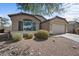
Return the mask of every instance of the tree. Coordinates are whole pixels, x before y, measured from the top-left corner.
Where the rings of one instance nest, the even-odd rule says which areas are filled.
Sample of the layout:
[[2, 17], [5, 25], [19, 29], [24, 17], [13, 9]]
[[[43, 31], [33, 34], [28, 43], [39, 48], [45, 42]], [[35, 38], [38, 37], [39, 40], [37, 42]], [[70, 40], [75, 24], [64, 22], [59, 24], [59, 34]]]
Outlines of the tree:
[[76, 22], [79, 22], [79, 17], [76, 17], [72, 19]]
[[62, 7], [63, 4], [61, 3], [17, 3], [17, 8], [21, 10], [23, 12], [27, 12], [31, 13], [35, 15], [35, 14], [40, 15], [51, 15], [56, 12], [56, 13], [60, 13], [65, 9], [63, 8]]
[[9, 20], [9, 19], [1, 17], [0, 18], [0, 29], [3, 29], [8, 26], [5, 25], [10, 25]]

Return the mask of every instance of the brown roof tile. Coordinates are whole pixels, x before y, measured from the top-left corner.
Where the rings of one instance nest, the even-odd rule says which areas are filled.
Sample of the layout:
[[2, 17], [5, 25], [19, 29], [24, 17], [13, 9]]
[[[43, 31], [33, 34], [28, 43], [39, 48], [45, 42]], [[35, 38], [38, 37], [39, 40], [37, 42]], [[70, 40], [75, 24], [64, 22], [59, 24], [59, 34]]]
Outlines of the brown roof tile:
[[42, 20], [36, 17], [36, 16], [40, 17], [39, 16], [45, 19], [43, 16], [39, 15], [40, 16], [31, 14], [20, 12], [20, 13], [12, 14], [7, 15], [10, 16], [8, 17], [19, 15], [27, 15], [32, 16], [42, 22]]

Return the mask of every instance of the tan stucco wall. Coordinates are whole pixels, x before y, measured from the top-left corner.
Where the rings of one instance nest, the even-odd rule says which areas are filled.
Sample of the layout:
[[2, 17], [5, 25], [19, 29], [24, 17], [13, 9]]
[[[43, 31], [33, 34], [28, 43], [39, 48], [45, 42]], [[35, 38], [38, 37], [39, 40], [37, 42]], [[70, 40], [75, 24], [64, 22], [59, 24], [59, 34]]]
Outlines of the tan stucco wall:
[[41, 29], [44, 30], [50, 31], [50, 22], [49, 21], [47, 22], [41, 23]]
[[45, 22], [41, 24], [41, 28], [49, 31], [49, 32], [53, 31], [51, 29], [53, 23], [54, 24], [60, 24], [65, 26], [65, 32], [67, 32], [68, 23], [64, 20], [62, 19], [57, 18], [53, 19], [52, 21], [52, 19], [49, 21]]
[[12, 31], [18, 31], [18, 21], [22, 21], [24, 19], [29, 19], [35, 22], [36, 22], [36, 30], [39, 30], [39, 26], [40, 22], [39, 20], [31, 16], [27, 15], [18, 15], [14, 16], [11, 16], [12, 24]]

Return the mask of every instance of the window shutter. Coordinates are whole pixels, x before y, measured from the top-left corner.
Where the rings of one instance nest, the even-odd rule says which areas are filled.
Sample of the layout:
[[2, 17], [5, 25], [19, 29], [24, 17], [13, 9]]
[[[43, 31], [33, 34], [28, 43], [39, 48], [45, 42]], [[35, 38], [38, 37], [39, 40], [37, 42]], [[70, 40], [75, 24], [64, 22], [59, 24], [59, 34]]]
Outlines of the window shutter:
[[21, 31], [23, 30], [23, 22], [21, 21], [19, 21], [18, 25], [19, 23], [18, 27], [18, 30]]

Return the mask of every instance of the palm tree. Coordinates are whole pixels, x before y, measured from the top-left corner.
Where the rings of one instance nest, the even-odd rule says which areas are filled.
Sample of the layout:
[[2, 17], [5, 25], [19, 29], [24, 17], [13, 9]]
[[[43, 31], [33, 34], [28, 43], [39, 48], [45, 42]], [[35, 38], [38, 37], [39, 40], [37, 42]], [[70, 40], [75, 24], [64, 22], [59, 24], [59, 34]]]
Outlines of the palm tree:
[[22, 12], [26, 12], [31, 13], [35, 15], [35, 14], [40, 15], [51, 15], [56, 12], [56, 13], [60, 13], [65, 9], [63, 8], [62, 7], [63, 4], [61, 3], [17, 3], [17, 8], [21, 10]]

